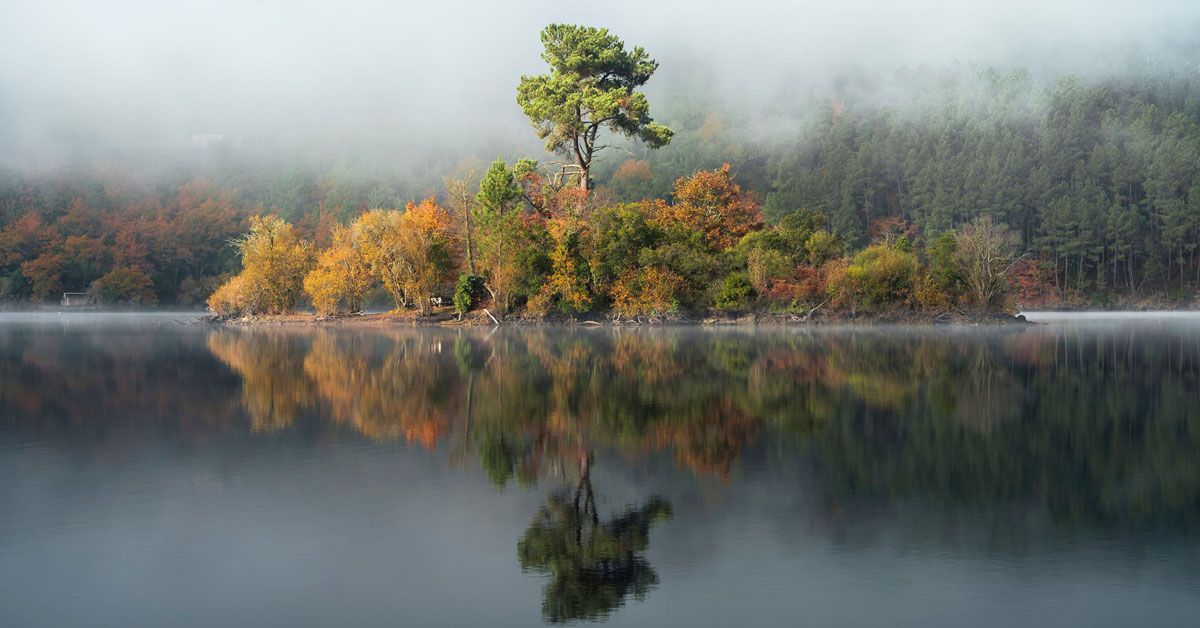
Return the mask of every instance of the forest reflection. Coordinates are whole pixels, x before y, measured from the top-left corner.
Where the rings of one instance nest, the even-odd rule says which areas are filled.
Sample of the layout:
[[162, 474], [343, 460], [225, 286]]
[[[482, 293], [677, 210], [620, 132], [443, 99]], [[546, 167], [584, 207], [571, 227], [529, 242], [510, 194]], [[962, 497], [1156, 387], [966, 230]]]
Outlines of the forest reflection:
[[210, 351], [242, 377], [242, 399], [254, 431], [282, 430], [306, 410], [374, 439], [405, 441], [424, 448], [445, 447], [465, 462], [474, 458], [495, 484], [532, 484], [542, 474], [565, 475], [588, 452], [600, 448], [634, 458], [668, 451], [682, 469], [729, 482], [744, 451], [758, 443], [796, 443], [810, 458], [820, 485], [833, 499], [928, 499], [984, 505], [1040, 503], [1056, 518], [1112, 524], [1195, 524], [1200, 510], [1200, 463], [1194, 453], [1200, 445], [1200, 336], [1154, 329], [1044, 327], [979, 331], [702, 332], [678, 330], [363, 331], [217, 330], [207, 338]]
[[922, 499], [948, 506], [1040, 505], [1057, 521], [1110, 525], [1196, 527], [1200, 513], [1200, 334], [1196, 326], [1162, 327], [1142, 324], [1091, 328], [1064, 325], [1008, 330], [850, 330], [761, 332], [673, 330], [376, 330], [217, 329], [194, 333], [121, 334], [99, 329], [62, 334], [0, 328], [0, 426], [42, 436], [109, 432], [123, 423], [148, 425], [198, 441], [245, 431], [280, 435], [296, 429], [297, 420], [447, 453], [461, 464], [481, 467], [493, 483], [531, 485], [540, 477], [568, 475], [589, 450], [631, 461], [666, 455], [689, 474], [728, 483], [744, 475], [747, 454], [775, 469], [780, 460], [800, 462], [805, 477], [833, 503]]
[[[377, 329], [218, 328], [129, 333], [103, 328], [70, 331], [0, 327], [0, 429], [53, 444], [155, 430], [189, 445], [207, 439], [286, 446], [290, 437], [320, 442], [363, 438], [440, 452], [455, 465], [482, 470], [495, 487], [544, 485], [545, 495], [515, 547], [521, 570], [546, 577], [541, 616], [551, 622], [601, 618], [654, 589], [660, 577], [646, 557], [653, 528], [675, 515], [677, 525], [704, 513], [679, 486], [701, 486], [706, 494], [745, 495], [742, 505], [790, 530], [809, 524], [841, 540], [847, 531], [861, 544], [878, 512], [914, 517], [906, 543], [934, 536], [938, 548], [953, 547], [956, 530], [988, 537], [973, 551], [1015, 551], [1048, 535], [1077, 538], [1077, 531], [1146, 535], [1196, 533], [1200, 519], [1200, 325], [1140, 323], [1125, 325], [1064, 325], [994, 329], [691, 330], [679, 329]], [[646, 470], [633, 493], [610, 481], [619, 467]]]

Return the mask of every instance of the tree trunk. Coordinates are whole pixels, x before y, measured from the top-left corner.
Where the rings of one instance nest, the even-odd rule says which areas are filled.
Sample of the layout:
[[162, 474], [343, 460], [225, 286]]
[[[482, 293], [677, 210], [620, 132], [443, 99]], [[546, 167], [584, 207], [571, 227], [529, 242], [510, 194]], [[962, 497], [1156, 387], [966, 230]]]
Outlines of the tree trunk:
[[468, 272], [471, 276], [475, 276], [475, 271], [473, 261], [472, 221], [469, 208], [465, 213], [466, 241], [466, 257]]
[[582, 154], [576, 154], [576, 164], [580, 171], [579, 174], [579, 189], [586, 192], [589, 188], [590, 160], [585, 160]]

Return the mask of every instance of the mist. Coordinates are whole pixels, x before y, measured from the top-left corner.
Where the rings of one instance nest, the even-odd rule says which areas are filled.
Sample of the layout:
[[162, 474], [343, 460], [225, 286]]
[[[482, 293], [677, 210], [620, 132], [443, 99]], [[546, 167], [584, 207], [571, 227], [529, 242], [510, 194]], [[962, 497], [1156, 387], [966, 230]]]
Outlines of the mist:
[[789, 117], [830, 90], [851, 84], [868, 96], [879, 77], [903, 68], [1026, 68], [1042, 81], [1068, 72], [1094, 78], [1151, 65], [1198, 71], [1200, 4], [1179, 0], [1153, 0], [1148, 2], [995, 0], [976, 2], [850, 0], [838, 3], [786, 3], [752, 0], [737, 3], [613, 1], [584, 6], [545, 1], [409, 3], [351, 0], [336, 3], [272, 0], [191, 2], [45, 0], [0, 6], [0, 166], [50, 168], [79, 155], [117, 157], [150, 166], [220, 148], [245, 152], [263, 159], [309, 157], [331, 163], [354, 159], [415, 161], [435, 155], [448, 161], [498, 153], [542, 155], [513, 97], [520, 75], [544, 72], [537, 32], [549, 22], [567, 22], [608, 27], [630, 45], [644, 46], [662, 65], [647, 88], [660, 118], [681, 106], [680, 101], [741, 111], [744, 119]]

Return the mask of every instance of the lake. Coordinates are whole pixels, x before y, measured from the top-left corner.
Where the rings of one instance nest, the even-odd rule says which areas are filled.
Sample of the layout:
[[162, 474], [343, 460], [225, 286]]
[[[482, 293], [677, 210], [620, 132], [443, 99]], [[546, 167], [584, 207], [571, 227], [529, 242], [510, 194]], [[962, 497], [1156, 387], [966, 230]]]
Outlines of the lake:
[[184, 315], [0, 315], [0, 626], [520, 626], [595, 620], [623, 626], [1200, 626], [1200, 317], [1048, 317], [1045, 325], [1002, 327], [715, 329], [411, 329], [221, 328], [175, 322]]

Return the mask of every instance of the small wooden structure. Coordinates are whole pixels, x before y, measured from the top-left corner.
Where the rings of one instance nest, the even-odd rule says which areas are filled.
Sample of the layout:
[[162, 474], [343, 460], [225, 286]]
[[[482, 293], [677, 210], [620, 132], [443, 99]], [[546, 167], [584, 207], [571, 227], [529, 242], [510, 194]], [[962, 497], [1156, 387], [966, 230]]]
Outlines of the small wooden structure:
[[98, 299], [94, 293], [86, 292], [64, 292], [61, 301], [61, 307], [67, 309], [98, 309]]

